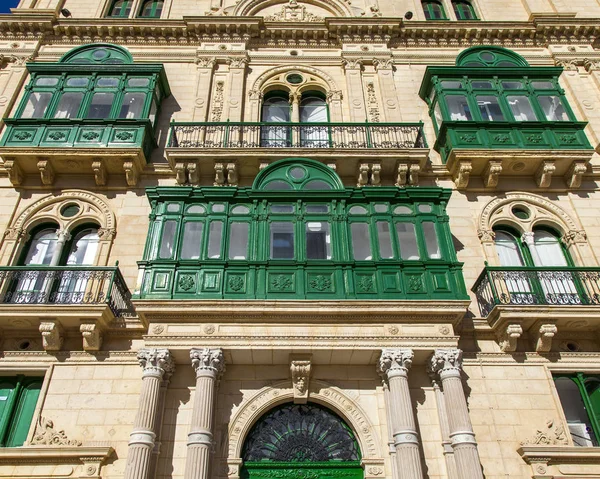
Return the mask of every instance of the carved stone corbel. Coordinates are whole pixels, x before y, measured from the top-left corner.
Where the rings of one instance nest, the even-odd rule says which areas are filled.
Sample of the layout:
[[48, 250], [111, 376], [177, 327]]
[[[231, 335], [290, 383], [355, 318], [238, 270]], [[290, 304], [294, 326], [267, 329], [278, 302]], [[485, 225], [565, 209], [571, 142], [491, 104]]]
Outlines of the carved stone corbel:
[[126, 177], [126, 181], [128, 186], [136, 186], [138, 182], [139, 176], [139, 171], [137, 165], [132, 161], [126, 161], [123, 165]]
[[491, 188], [492, 187], [496, 187], [498, 183], [500, 173], [502, 172], [502, 161], [498, 160], [492, 160], [488, 162], [485, 170], [483, 179], [485, 187]]
[[397, 172], [397, 176], [395, 186], [402, 187], [400, 186], [405, 186], [407, 183], [407, 179], [409, 168], [409, 164], [407, 163], [399, 163], [398, 165]]
[[291, 362], [290, 369], [291, 373], [294, 398], [294, 403], [299, 404], [304, 404], [308, 401], [309, 391], [309, 383], [311, 371], [311, 360], [310, 356], [293, 356]]
[[534, 332], [535, 348], [537, 352], [548, 352], [551, 350], [552, 342], [553, 337], [557, 334], [557, 326], [554, 324], [541, 324]]
[[83, 322], [80, 326], [80, 331], [82, 335], [83, 341], [83, 349], [86, 351], [90, 351], [95, 352], [100, 350], [102, 343], [103, 338], [102, 333], [102, 328], [95, 322]]
[[481, 242], [484, 243], [494, 243], [495, 239], [495, 232], [492, 230], [484, 230], [480, 229], [479, 231], [478, 229], [478, 236]]
[[226, 167], [227, 175], [227, 184], [230, 186], [237, 186], [238, 182], [238, 172], [236, 163], [231, 162], [233, 163], [227, 163]]
[[380, 174], [381, 170], [381, 165], [376, 163], [371, 165], [371, 185], [374, 186], [380, 186], [381, 180]]
[[63, 345], [64, 339], [64, 333], [61, 325], [59, 321], [55, 319], [43, 319], [40, 323], [39, 330], [42, 336], [42, 344], [45, 351], [51, 352], [60, 351]]
[[10, 181], [13, 186], [17, 186], [21, 185], [24, 179], [24, 174], [21, 168], [18, 163], [13, 160], [6, 160], [4, 163], [4, 168], [7, 170]]
[[177, 162], [179, 163], [176, 163], [173, 169], [175, 174], [176, 180], [176, 182], [180, 185], [186, 184], [187, 180], [186, 168], [186, 164], [182, 162]]
[[421, 168], [419, 164], [414, 164], [414, 163], [410, 165], [409, 170], [409, 181], [410, 185], [417, 186], [418, 186], [419, 182], [419, 176], [420, 170]]
[[189, 162], [191, 163], [187, 163], [187, 167], [189, 183], [195, 185], [199, 184], [200, 178], [200, 174], [198, 166], [196, 162]]
[[53, 184], [55, 179], [55, 173], [53, 168], [49, 160], [39, 160], [37, 163], [37, 167], [40, 172], [42, 184], [49, 186]]
[[522, 328], [520, 324], [509, 324], [506, 329], [502, 334], [499, 341], [501, 350], [504, 352], [514, 352], [516, 351], [518, 339], [522, 336], [523, 332]]
[[567, 184], [568, 188], [579, 188], [581, 185], [583, 175], [587, 172], [587, 162], [583, 161], [576, 161], [572, 163], [564, 177], [565, 181]]
[[214, 167], [215, 173], [215, 179], [213, 185], [216, 186], [224, 186], [226, 180], [225, 177], [225, 167], [223, 163], [215, 163]]
[[457, 188], [466, 188], [468, 185], [472, 168], [472, 161], [460, 161], [458, 167], [457, 174], [455, 179], [455, 183]]
[[105, 186], [107, 182], [107, 172], [106, 167], [103, 161], [99, 159], [92, 161], [92, 169], [94, 173], [95, 182], [97, 186]]
[[359, 170], [358, 174], [357, 187], [362, 187], [367, 185], [368, 181], [369, 165], [365, 163], [359, 165]]
[[538, 169], [535, 175], [536, 185], [541, 188], [545, 188], [549, 187], [551, 182], [552, 176], [556, 168], [554, 160], [544, 160]]

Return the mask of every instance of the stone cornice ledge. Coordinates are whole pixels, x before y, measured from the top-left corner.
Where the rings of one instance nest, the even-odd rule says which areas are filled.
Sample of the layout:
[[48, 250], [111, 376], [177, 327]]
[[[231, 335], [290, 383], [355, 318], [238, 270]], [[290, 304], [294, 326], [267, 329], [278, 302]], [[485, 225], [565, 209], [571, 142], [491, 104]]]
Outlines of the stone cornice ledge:
[[596, 464], [600, 466], [600, 448], [594, 447], [560, 446], [542, 445], [522, 446], [516, 450], [528, 464], [540, 463], [553, 464]]
[[8, 448], [0, 448], [0, 465], [30, 463], [44, 464], [49, 463], [77, 463], [84, 464], [95, 463], [101, 465], [114, 453], [113, 447], [109, 446], [24, 446], [26, 447]]

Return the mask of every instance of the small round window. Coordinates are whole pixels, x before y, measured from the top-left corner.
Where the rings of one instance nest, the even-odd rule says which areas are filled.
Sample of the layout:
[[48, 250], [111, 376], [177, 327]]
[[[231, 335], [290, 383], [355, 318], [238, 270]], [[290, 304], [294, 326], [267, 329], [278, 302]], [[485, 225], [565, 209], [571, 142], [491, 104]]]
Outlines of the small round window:
[[496, 57], [495, 56], [493, 53], [489, 52], [482, 52], [479, 56], [482, 60], [488, 63], [490, 63], [494, 61]]
[[299, 84], [303, 82], [304, 80], [302, 76], [302, 75], [295, 73], [291, 74], [290, 74], [286, 77], [286, 81], [291, 84]]
[[75, 216], [79, 213], [80, 209], [79, 205], [75, 204], [68, 204], [63, 207], [60, 212], [61, 216], [65, 217], [66, 218], [70, 218]]
[[108, 50], [104, 49], [96, 49], [92, 54], [92, 58], [97, 61], [101, 61], [108, 58], [110, 56], [110, 52]]
[[520, 206], [514, 206], [511, 211], [512, 211], [513, 215], [522, 220], [526, 220], [530, 218], [530, 213], [528, 209], [524, 207]]
[[294, 166], [288, 170], [288, 173], [291, 179], [296, 182], [300, 181], [306, 178], [307, 174], [307, 173], [306, 169], [300, 166]]

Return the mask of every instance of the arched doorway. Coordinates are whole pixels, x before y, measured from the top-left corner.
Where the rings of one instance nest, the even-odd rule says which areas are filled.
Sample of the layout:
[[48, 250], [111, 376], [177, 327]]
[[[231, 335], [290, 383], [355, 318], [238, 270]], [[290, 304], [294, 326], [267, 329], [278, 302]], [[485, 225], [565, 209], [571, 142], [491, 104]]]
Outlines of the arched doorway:
[[351, 429], [340, 417], [331, 411], [317, 404], [295, 404], [287, 403], [270, 410], [260, 418], [250, 431], [245, 441], [242, 455], [243, 461], [241, 479], [270, 479], [278, 477], [316, 479], [327, 478], [362, 479], [364, 475], [360, 464], [361, 456], [359, 445]]

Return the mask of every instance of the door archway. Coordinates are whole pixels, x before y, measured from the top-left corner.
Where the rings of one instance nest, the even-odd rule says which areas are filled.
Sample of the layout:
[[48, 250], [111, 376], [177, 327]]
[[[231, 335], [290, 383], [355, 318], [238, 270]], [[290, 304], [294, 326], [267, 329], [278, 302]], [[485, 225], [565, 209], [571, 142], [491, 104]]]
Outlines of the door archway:
[[241, 473], [241, 479], [270, 479], [277, 477], [316, 479], [339, 478], [350, 479], [363, 479], [364, 473], [360, 464], [361, 458], [360, 448], [354, 434], [350, 428], [338, 415], [322, 406], [313, 403], [303, 404], [286, 403], [270, 410], [257, 421], [250, 431], [245, 441], [242, 454], [243, 466]]

